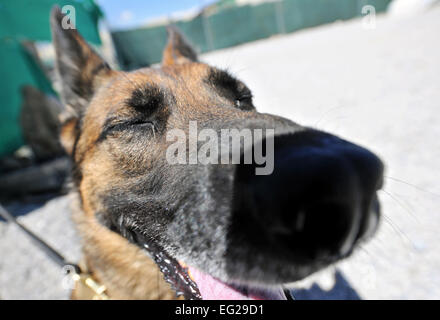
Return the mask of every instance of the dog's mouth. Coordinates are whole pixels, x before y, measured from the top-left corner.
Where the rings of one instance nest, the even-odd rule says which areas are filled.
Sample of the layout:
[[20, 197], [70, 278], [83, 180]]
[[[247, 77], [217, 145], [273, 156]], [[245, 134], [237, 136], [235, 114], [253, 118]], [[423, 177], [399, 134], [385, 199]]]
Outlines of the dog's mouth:
[[187, 267], [190, 275], [198, 285], [199, 292], [204, 300], [286, 300], [286, 296], [281, 287], [277, 288], [267, 289], [254, 288], [247, 286], [241, 285], [227, 284], [193, 267]]
[[202, 296], [197, 285], [188, 272], [188, 268], [179, 263], [177, 260], [172, 257], [161, 247], [152, 241], [146, 241], [145, 237], [141, 237], [137, 234], [136, 238], [141, 242], [137, 241], [138, 245], [141, 245], [149, 256], [155, 261], [163, 275], [165, 281], [169, 283], [174, 291], [176, 292], [176, 296], [184, 296], [185, 299], [190, 300], [198, 300], [202, 299]]
[[182, 296], [188, 300], [281, 300], [285, 300], [286, 296], [281, 287], [269, 289], [251, 288], [247, 286], [228, 284], [208, 274], [177, 260], [167, 253], [160, 245], [138, 233], [131, 233], [130, 239], [145, 250], [146, 253], [155, 261], [163, 275], [164, 279], [172, 288], [176, 292], [176, 296]]

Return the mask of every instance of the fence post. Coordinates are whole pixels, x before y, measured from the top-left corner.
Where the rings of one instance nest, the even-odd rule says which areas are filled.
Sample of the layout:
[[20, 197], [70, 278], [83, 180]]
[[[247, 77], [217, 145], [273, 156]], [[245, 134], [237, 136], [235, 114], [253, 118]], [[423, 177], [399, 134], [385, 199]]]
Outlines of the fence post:
[[207, 44], [208, 48], [208, 51], [210, 51], [214, 50], [214, 45], [211, 27], [208, 20], [209, 19], [205, 10], [203, 10], [202, 13], [202, 22], [203, 30]]
[[282, 34], [286, 32], [285, 25], [283, 10], [283, 0], [278, 0], [275, 2], [275, 6], [276, 18], [278, 28], [278, 32]]

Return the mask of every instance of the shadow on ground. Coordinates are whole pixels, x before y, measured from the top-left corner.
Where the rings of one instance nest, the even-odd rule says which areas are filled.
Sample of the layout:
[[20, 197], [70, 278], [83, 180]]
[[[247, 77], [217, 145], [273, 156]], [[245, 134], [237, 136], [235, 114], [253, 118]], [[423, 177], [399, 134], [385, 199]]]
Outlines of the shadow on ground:
[[354, 288], [353, 288], [340, 271], [336, 271], [335, 276], [335, 283], [333, 287], [329, 290], [323, 290], [318, 284], [314, 283], [310, 288], [304, 289], [295, 289], [290, 292], [294, 296], [295, 300], [361, 300], [361, 298]]
[[[50, 200], [55, 198], [61, 195], [58, 193], [49, 193], [45, 194], [31, 196], [28, 196], [20, 199], [12, 200], [7, 201], [2, 203], [6, 210], [10, 213], [15, 217], [17, 217], [25, 215], [44, 206]], [[5, 220], [0, 216], [0, 222], [5, 222]]]

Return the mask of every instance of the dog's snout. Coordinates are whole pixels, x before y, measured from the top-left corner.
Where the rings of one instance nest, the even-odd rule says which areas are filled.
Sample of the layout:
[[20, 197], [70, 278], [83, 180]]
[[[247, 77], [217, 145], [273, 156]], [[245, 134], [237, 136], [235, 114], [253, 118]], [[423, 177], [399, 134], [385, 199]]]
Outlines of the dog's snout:
[[303, 258], [305, 262], [311, 259], [340, 257], [349, 254], [357, 241], [376, 227], [378, 221], [379, 213], [376, 191], [382, 186], [383, 165], [379, 158], [368, 150], [329, 134], [313, 130], [306, 130], [294, 134], [274, 137], [274, 172], [270, 175], [256, 175], [253, 165], [239, 165], [236, 170], [234, 215], [243, 217], [243, 221], [253, 221], [259, 230], [263, 230], [267, 241], [283, 249], [286, 254], [290, 253], [297, 259]]

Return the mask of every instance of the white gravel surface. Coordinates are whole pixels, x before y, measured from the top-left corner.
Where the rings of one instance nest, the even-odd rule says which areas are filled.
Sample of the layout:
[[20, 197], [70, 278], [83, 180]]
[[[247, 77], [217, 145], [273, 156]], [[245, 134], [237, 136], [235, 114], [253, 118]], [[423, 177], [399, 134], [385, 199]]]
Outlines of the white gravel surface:
[[[61, 268], [51, 260], [18, 227], [0, 222], [0, 299], [68, 299], [70, 294], [68, 287], [64, 288], [63, 283], [64, 276]], [[50, 201], [40, 208], [18, 218], [24, 225], [42, 238], [55, 249], [60, 252], [70, 261], [77, 262], [80, 257], [80, 251], [79, 242], [73, 225], [70, 219], [70, 204], [68, 195]]]
[[[296, 285], [304, 290], [296, 291], [299, 298], [428, 299], [440, 299], [440, 172], [439, 168], [440, 144], [440, 6], [430, 11], [402, 19], [378, 17], [376, 30], [363, 30], [361, 20], [338, 23], [256, 42], [204, 55], [203, 60], [221, 67], [225, 67], [245, 81], [254, 92], [256, 104], [260, 111], [282, 115], [302, 124], [326, 130], [368, 147], [380, 155], [387, 165], [385, 190], [380, 193], [384, 216], [377, 236], [349, 259], [339, 264], [336, 284], [333, 279], [334, 267]], [[0, 222], [0, 297], [4, 299], [68, 298], [68, 292], [61, 287], [59, 268], [48, 259], [14, 227]], [[62, 197], [51, 201], [41, 208], [21, 217], [21, 221], [46, 238], [54, 246], [73, 259], [79, 258], [78, 243], [68, 216], [68, 199]]]

